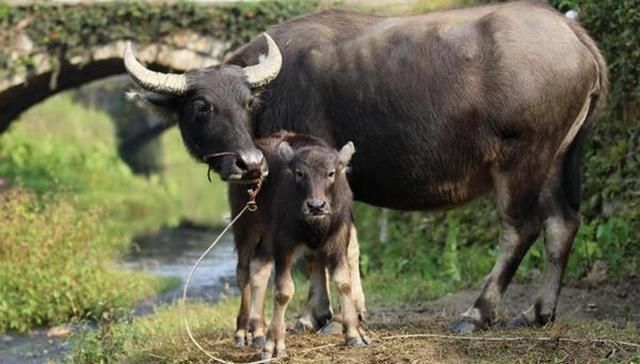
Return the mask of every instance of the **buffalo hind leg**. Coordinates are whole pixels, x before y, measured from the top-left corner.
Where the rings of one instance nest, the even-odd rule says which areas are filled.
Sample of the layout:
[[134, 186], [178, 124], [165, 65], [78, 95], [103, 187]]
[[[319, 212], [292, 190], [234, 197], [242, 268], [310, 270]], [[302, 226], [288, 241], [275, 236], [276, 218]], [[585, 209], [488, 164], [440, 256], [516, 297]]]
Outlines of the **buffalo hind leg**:
[[485, 282], [483, 290], [472, 306], [451, 325], [450, 329], [455, 332], [470, 332], [487, 328], [495, 318], [495, 310], [524, 256], [539, 235], [542, 224], [540, 207], [538, 201], [543, 180], [536, 181], [536, 177], [531, 177], [529, 171], [543, 169], [519, 168], [520, 173], [502, 174], [494, 173], [494, 183], [496, 187], [498, 214], [501, 222], [500, 245], [500, 254], [491, 272]]
[[577, 231], [579, 227], [578, 202], [572, 203], [568, 201], [562, 185], [562, 173], [556, 168], [547, 183], [541, 197], [541, 201], [545, 214], [544, 226], [545, 230], [545, 254], [546, 260], [543, 281], [535, 303], [528, 309], [511, 321], [510, 326], [514, 327], [529, 326], [540, 326], [554, 320], [556, 307], [561, 287], [562, 278], [565, 270], [571, 248]]

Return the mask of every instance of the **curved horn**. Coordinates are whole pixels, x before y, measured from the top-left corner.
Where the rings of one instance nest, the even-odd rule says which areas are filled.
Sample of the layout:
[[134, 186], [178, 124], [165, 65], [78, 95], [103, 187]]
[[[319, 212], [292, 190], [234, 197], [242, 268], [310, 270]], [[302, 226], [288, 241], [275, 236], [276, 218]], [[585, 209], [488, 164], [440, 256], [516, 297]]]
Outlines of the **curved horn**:
[[267, 33], [263, 33], [268, 45], [268, 53], [267, 57], [261, 60], [258, 64], [251, 66], [244, 67], [244, 72], [251, 87], [254, 88], [266, 85], [274, 79], [276, 78], [282, 66], [282, 55], [276, 43]]
[[148, 69], [138, 62], [133, 51], [131, 42], [127, 41], [123, 55], [125, 67], [130, 77], [141, 87], [146, 90], [167, 95], [182, 95], [188, 90], [186, 76], [178, 74], [155, 72]]

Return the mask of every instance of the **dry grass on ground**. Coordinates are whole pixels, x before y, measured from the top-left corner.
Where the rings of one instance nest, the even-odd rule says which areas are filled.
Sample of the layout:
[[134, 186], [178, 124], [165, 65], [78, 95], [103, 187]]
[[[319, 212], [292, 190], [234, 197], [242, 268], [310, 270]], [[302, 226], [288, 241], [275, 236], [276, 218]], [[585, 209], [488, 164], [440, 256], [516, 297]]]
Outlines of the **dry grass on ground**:
[[[632, 322], [623, 327], [617, 327], [609, 322], [571, 318], [562, 318], [554, 324], [544, 328], [534, 329], [506, 330], [501, 322], [489, 331], [467, 336], [451, 335], [446, 328], [454, 316], [429, 306], [397, 305], [373, 308], [369, 323], [370, 334], [375, 341], [373, 345], [363, 348], [349, 348], [342, 345], [343, 340], [340, 335], [290, 334], [287, 341], [289, 357], [282, 359], [283, 363], [466, 363], [515, 363], [563, 362], [570, 363], [623, 362], [638, 362], [640, 358], [638, 330]], [[182, 327], [178, 307], [165, 308], [159, 315], [137, 319], [133, 326], [135, 334], [126, 339], [125, 351], [111, 358], [130, 363], [206, 363], [211, 361], [189, 342]], [[189, 310], [196, 337], [205, 348], [225, 360], [241, 363], [260, 359], [257, 349], [233, 347], [232, 328], [237, 300], [234, 298], [215, 305], [191, 305]], [[410, 337], [428, 333], [429, 337]]]

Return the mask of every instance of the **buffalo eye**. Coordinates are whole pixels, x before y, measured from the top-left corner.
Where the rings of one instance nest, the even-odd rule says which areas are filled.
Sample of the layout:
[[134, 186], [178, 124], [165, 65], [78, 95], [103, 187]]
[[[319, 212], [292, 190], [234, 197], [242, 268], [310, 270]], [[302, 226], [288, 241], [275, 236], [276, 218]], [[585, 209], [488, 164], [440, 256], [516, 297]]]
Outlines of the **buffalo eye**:
[[295, 169], [294, 172], [296, 179], [297, 180], [301, 180], [304, 176], [304, 175], [303, 171], [299, 169]]
[[331, 170], [333, 171], [328, 172], [327, 176], [329, 179], [333, 179], [335, 176], [335, 172], [336, 174], [335, 170]]
[[193, 101], [193, 106], [194, 114], [196, 118], [200, 118], [208, 116], [213, 109], [212, 105], [201, 99], [200, 99]]

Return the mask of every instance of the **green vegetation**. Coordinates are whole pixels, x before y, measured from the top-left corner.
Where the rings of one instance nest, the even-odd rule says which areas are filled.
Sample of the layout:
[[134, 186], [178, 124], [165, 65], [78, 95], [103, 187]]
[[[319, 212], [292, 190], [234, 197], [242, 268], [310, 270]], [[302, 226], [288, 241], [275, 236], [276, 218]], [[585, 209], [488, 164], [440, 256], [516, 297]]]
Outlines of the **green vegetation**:
[[[183, 29], [188, 29], [226, 41], [233, 47], [240, 45], [271, 25], [297, 15], [312, 11], [317, 5], [316, 1], [300, 0], [281, 0], [261, 2], [241, 2], [227, 6], [210, 6], [184, 1], [165, 3], [152, 3], [140, 1], [95, 3], [90, 6], [77, 6], [51, 5], [35, 3], [27, 6], [10, 6], [6, 4], [0, 4], [0, 41], [13, 39], [18, 33], [9, 30], [16, 28], [24, 19], [29, 19], [29, 24], [25, 31], [35, 44], [35, 51], [45, 50], [52, 55], [57, 55], [58, 63], [75, 56], [82, 56], [90, 47], [109, 43], [116, 40], [130, 39], [140, 43], [150, 42], [170, 34], [174, 34]], [[0, 76], [32, 72], [33, 60], [29, 55], [13, 59], [10, 54], [10, 50], [2, 48], [0, 52]], [[53, 76], [52, 87], [56, 84]]]
[[[180, 168], [167, 168], [166, 173], [145, 179], [133, 175], [116, 153], [113, 123], [105, 113], [88, 109], [74, 102], [71, 94], [65, 93], [51, 99], [27, 113], [6, 133], [0, 136], [0, 175], [13, 186], [7, 191], [0, 192], [0, 332], [7, 330], [25, 331], [35, 326], [58, 324], [73, 319], [102, 319], [103, 314], [122, 315], [136, 302], [167, 287], [170, 282], [146, 275], [117, 268], [115, 261], [128, 251], [133, 234], [147, 233], [163, 225], [177, 224], [181, 218], [198, 217], [202, 223], [219, 223], [226, 208], [223, 183], [207, 184], [203, 171], [201, 179], [188, 180], [196, 175], [198, 166], [190, 160], [175, 133], [164, 135], [163, 141], [171, 163]], [[199, 210], [182, 203], [179, 198], [182, 190], [203, 196], [207, 193], [220, 196], [217, 200], [196, 196], [190, 202], [198, 202]]]
[[0, 195], [0, 217], [3, 227], [0, 231], [0, 332], [7, 330], [25, 331], [35, 326], [53, 325], [68, 321], [70, 317], [99, 319], [107, 312], [117, 309], [129, 307], [134, 303], [166, 287], [165, 282], [142, 273], [124, 271], [113, 267], [112, 261], [127, 242], [127, 235], [118, 232], [108, 223], [103, 223], [106, 215], [98, 209], [88, 210], [81, 209], [68, 200], [54, 197], [39, 198], [34, 194], [16, 188]]

